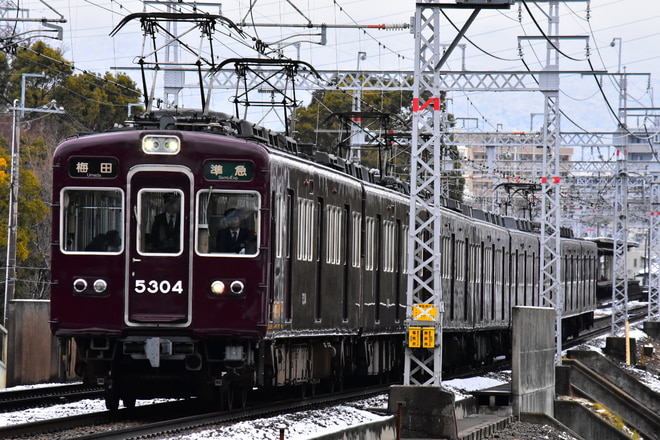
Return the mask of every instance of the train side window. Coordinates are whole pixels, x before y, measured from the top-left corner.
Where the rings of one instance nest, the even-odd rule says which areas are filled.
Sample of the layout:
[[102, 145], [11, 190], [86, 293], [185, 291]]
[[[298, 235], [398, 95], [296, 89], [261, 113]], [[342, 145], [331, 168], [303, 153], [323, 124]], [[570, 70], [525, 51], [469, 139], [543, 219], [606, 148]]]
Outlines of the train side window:
[[199, 254], [219, 256], [244, 256], [253, 257], [258, 253], [260, 240], [260, 197], [258, 192], [248, 191], [223, 191], [203, 190], [198, 193], [197, 204], [196, 250]]
[[409, 227], [406, 225], [402, 225], [401, 232], [401, 248], [402, 252], [400, 254], [401, 258], [400, 265], [402, 274], [408, 274], [408, 254], [413, 255], [409, 248]]
[[383, 223], [383, 272], [394, 273], [397, 255], [395, 244], [396, 242], [396, 233], [397, 227], [394, 222], [385, 220]]
[[275, 225], [280, 225], [279, 227], [273, 227], [273, 234], [275, 237], [275, 258], [282, 258], [284, 255], [284, 234], [285, 228], [281, 226], [285, 224], [285, 214], [284, 197], [279, 193], [273, 193], [273, 217]]
[[343, 211], [339, 206], [329, 205], [326, 208], [326, 216], [327, 220], [326, 225], [326, 234], [327, 238], [326, 247], [326, 263], [336, 265], [342, 264], [342, 257], [343, 231], [342, 232], [343, 219], [342, 221]]
[[356, 268], [360, 268], [360, 262], [362, 250], [361, 230], [362, 220], [362, 216], [360, 212], [352, 212], [352, 226], [351, 228], [353, 232], [352, 245], [351, 255], [352, 263], [352, 267]]
[[61, 193], [60, 242], [60, 247], [63, 253], [111, 253], [118, 254], [124, 251], [124, 229], [123, 225], [124, 211], [124, 195], [121, 190], [114, 188], [64, 188]]
[[297, 259], [300, 261], [312, 262], [314, 258], [314, 240], [316, 232], [315, 213], [315, 205], [313, 200], [298, 198], [298, 231], [299, 237], [297, 245]]
[[374, 264], [375, 257], [374, 254], [375, 232], [375, 218], [371, 217], [366, 217], [366, 234], [364, 242], [365, 248], [365, 270], [370, 271], [374, 270], [375, 265]]

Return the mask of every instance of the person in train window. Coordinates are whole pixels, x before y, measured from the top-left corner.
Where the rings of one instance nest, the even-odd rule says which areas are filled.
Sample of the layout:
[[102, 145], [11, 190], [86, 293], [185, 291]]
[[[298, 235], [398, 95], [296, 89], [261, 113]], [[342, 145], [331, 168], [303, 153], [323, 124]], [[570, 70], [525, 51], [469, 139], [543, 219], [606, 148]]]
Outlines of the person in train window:
[[122, 247], [121, 244], [121, 238], [118, 230], [111, 230], [106, 233], [106, 237], [108, 241], [107, 252], [116, 252], [120, 251]]
[[92, 241], [86, 246], [84, 250], [88, 252], [106, 252], [108, 247], [109, 242], [108, 238], [106, 234], [100, 233], [94, 237]]
[[[224, 214], [228, 226], [218, 232], [216, 240], [216, 251], [223, 253], [230, 253], [245, 254], [248, 243], [255, 238], [250, 230], [241, 227], [241, 216], [239, 210], [235, 209], [229, 209]], [[253, 252], [248, 250], [248, 253], [255, 253]]]
[[102, 233], [94, 237], [94, 239], [85, 247], [84, 251], [99, 252], [117, 252], [121, 250], [121, 239], [118, 230], [111, 230], [104, 234]]
[[150, 235], [152, 242], [154, 252], [173, 253], [179, 252], [180, 248], [180, 205], [179, 198], [175, 195], [167, 194], [164, 196], [165, 206], [165, 211], [155, 216]]

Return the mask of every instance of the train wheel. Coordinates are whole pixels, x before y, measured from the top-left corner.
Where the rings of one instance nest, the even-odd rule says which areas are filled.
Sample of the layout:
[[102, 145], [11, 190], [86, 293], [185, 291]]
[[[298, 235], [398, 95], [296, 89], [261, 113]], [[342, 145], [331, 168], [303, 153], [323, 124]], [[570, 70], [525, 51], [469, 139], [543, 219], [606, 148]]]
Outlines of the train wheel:
[[249, 390], [247, 386], [240, 386], [237, 390], [236, 397], [238, 400], [238, 404], [241, 409], [245, 409], [247, 405], [248, 395], [248, 390]]
[[136, 398], [133, 396], [125, 396], [122, 398], [122, 402], [125, 408], [130, 409], [134, 409], [136, 405]]
[[116, 391], [111, 387], [106, 388], [104, 395], [106, 408], [111, 411], [117, 411], [119, 407], [119, 397]]
[[344, 378], [343, 376], [339, 376], [332, 379], [333, 386], [333, 392], [337, 391], [339, 392], [343, 392], [344, 390]]
[[327, 381], [326, 385], [328, 393], [333, 394], [336, 390], [337, 385], [337, 381], [334, 377], [330, 377]]
[[234, 407], [234, 387], [232, 386], [228, 386], [224, 392], [225, 401], [226, 407], [227, 410], [231, 411]]

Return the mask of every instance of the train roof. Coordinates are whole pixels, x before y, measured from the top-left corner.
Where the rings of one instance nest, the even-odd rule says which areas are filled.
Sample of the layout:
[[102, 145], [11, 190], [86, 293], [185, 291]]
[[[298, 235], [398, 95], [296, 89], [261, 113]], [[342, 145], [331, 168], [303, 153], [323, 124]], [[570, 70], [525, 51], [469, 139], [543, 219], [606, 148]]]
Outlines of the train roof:
[[381, 176], [379, 170], [371, 169], [359, 164], [317, 149], [316, 145], [298, 142], [292, 138], [280, 132], [274, 131], [248, 121], [240, 119], [225, 113], [212, 111], [204, 112], [199, 109], [162, 109], [146, 114], [135, 115], [126, 122], [128, 129], [149, 130], [171, 130], [198, 131], [233, 136], [237, 138], [252, 140], [277, 150], [320, 164], [362, 180], [389, 188], [405, 194], [409, 193], [409, 186], [394, 176]]
[[[594, 238], [585, 238], [585, 240], [593, 242], [597, 245], [599, 252], [606, 255], [613, 255], [613, 246], [614, 242], [613, 238], [609, 237], [596, 237]], [[627, 244], [628, 249], [639, 247], [639, 243], [634, 241], [628, 241]]]
[[[237, 118], [226, 113], [214, 111], [205, 112], [200, 109], [174, 108], [156, 110], [149, 113], [134, 115], [126, 122], [126, 126], [115, 131], [138, 130], [171, 130], [194, 131], [232, 136], [241, 139], [253, 140], [266, 146], [315, 163], [348, 175], [363, 181], [388, 188], [409, 196], [409, 186], [395, 176], [381, 176], [379, 170], [368, 168], [362, 165], [318, 149], [314, 144], [300, 143], [285, 134], [265, 128], [257, 124]], [[511, 229], [532, 233], [540, 233], [540, 223], [528, 220], [505, 216], [475, 208], [468, 204], [450, 198], [442, 198], [441, 202], [444, 208], [457, 212], [469, 217]], [[572, 229], [561, 227], [560, 236], [566, 238], [573, 238]]]

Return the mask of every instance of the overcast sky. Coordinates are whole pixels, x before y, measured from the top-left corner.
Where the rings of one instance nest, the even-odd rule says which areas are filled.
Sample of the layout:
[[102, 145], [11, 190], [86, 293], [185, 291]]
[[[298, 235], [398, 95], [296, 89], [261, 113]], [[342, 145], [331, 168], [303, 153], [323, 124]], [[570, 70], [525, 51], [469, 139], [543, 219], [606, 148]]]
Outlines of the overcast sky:
[[[587, 49], [584, 39], [566, 39], [561, 42], [562, 52], [578, 61], [561, 56], [561, 70], [588, 71], [587, 52], [595, 69], [616, 73], [620, 66], [628, 73], [647, 73], [651, 74], [628, 76], [628, 107], [645, 107], [658, 106], [652, 99], [654, 89], [660, 91], [660, 3], [646, 0], [597, 0], [590, 3], [583, 1], [560, 2], [559, 34], [589, 36]], [[63, 42], [49, 41], [50, 45], [61, 45], [67, 58], [78, 68], [102, 73], [116, 67], [135, 66], [134, 59], [141, 54], [143, 40], [138, 21], [131, 21], [115, 38], [108, 35], [126, 14], [144, 11], [140, 1], [76, 0], [43, 0], [66, 19]], [[250, 35], [272, 44], [300, 41], [300, 58], [320, 70], [336, 69], [353, 70], [357, 68], [359, 52], [366, 52], [366, 58], [360, 61], [360, 68], [366, 70], [413, 70], [413, 36], [408, 29], [388, 30], [328, 29], [326, 45], [321, 46], [318, 28], [245, 28]], [[199, 6], [206, 12], [221, 14], [235, 22], [347, 25], [408, 25], [415, 11], [415, 2], [387, 0], [239, 0], [222, 2], [222, 6]], [[449, 70], [459, 71], [464, 63], [466, 70], [508, 71], [525, 71], [518, 45], [519, 36], [537, 36], [542, 35], [524, 5], [517, 3], [510, 10], [482, 11], [466, 34], [474, 45], [464, 40], [465, 59], [458, 49], [446, 65]], [[543, 96], [538, 92], [472, 93], [453, 92], [449, 110], [457, 117], [466, 119], [465, 128], [483, 131], [528, 131], [539, 127], [543, 119], [530, 115], [543, 112]], [[613, 131], [616, 123], [593, 77], [576, 74], [561, 76], [560, 106], [567, 116], [586, 131]], [[224, 29], [217, 28], [214, 49], [216, 61], [231, 57], [254, 57], [257, 53], [249, 48], [251, 40], [241, 43], [223, 36]], [[545, 42], [522, 41], [522, 58], [531, 70], [540, 70], [546, 62]], [[527, 5], [543, 31], [547, 33], [547, 3], [528, 0]], [[604, 77], [603, 91], [615, 111], [619, 103], [617, 77]], [[30, 17], [56, 18], [56, 14], [36, 0], [29, 0], [20, 4], [30, 9]], [[440, 33], [443, 42], [450, 43], [456, 32], [449, 22], [442, 18]], [[461, 27], [467, 16], [465, 11], [447, 10], [450, 20]], [[213, 109], [231, 112], [233, 107], [223, 98], [214, 102]], [[299, 50], [293, 44], [283, 49], [286, 56], [296, 59]], [[580, 131], [568, 119], [562, 119], [562, 131]], [[197, 89], [183, 92], [192, 99], [199, 95]], [[191, 84], [196, 77], [187, 74], [185, 82]], [[128, 71], [142, 86], [136, 71]]]

